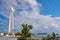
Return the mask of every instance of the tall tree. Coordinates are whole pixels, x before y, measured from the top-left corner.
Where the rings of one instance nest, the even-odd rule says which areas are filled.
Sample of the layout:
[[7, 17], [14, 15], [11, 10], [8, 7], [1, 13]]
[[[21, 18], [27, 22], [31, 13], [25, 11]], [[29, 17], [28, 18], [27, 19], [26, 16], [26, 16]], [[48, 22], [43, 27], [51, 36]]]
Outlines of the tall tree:
[[56, 35], [53, 31], [51, 38], [53, 40], [58, 40], [57, 33]]
[[21, 32], [22, 36], [24, 39], [25, 40], [29, 37], [31, 37], [31, 35], [30, 30], [34, 27], [32, 25], [24, 24], [20, 25], [22, 26], [22, 28]]

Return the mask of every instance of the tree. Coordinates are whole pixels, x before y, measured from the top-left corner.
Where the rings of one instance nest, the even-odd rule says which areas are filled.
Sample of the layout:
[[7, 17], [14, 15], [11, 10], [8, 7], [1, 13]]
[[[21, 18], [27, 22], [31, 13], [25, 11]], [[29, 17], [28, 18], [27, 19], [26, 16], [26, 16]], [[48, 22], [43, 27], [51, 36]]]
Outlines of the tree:
[[48, 34], [46, 38], [45, 36], [42, 40], [58, 40], [57, 33], [56, 35], [53, 31], [52, 35]]
[[56, 35], [53, 31], [51, 38], [53, 40], [58, 40], [57, 33]]
[[20, 25], [22, 26], [21, 35], [22, 33], [22, 38], [24, 38], [24, 40], [26, 40], [29, 36], [31, 39], [31, 35], [30, 30], [34, 27], [32, 25], [24, 24]]

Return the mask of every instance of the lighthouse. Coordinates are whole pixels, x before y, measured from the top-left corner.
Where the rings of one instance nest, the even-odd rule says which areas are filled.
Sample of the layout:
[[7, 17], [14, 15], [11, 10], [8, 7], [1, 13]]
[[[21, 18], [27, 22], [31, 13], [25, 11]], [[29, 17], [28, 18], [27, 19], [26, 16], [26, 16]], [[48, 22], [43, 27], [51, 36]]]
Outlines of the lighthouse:
[[9, 20], [9, 27], [8, 32], [8, 36], [14, 36], [14, 8], [12, 6], [9, 10], [10, 15]]

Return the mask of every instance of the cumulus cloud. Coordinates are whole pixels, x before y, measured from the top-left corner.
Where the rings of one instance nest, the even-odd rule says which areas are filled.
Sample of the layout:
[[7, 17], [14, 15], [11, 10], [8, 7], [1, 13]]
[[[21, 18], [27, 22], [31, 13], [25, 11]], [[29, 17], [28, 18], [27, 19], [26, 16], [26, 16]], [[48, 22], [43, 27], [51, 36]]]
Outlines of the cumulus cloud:
[[[7, 16], [5, 17], [9, 17], [9, 9], [10, 7], [14, 7], [15, 9], [15, 15], [14, 13], [15, 17], [15, 29], [18, 29], [16, 30], [20, 29], [20, 24], [24, 23], [31, 24], [34, 26], [33, 30], [31, 31], [36, 32], [37, 31], [38, 32], [42, 31], [43, 33], [45, 29], [45, 32], [49, 31], [47, 32], [54, 31], [58, 31], [60, 29], [59, 25], [60, 27], [60, 21], [57, 20], [60, 20], [60, 16], [58, 19], [58, 17], [52, 18], [51, 15], [49, 15], [45, 16], [40, 14], [40, 9], [42, 6], [40, 2], [40, 4], [35, 0], [1, 0], [3, 4], [0, 5], [4, 8], [3, 12], [0, 11], [2, 15]], [[57, 23], [57, 21], [58, 21], [58, 22]]]

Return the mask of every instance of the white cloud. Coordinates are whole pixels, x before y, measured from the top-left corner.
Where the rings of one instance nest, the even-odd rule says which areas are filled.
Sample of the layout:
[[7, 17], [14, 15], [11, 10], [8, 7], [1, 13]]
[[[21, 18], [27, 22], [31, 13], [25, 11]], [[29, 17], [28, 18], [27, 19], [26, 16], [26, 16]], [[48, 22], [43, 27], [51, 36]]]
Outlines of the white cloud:
[[[22, 24], [22, 23], [32, 24], [35, 27], [33, 29], [34, 32], [38, 31], [37, 32], [41, 30], [47, 30], [50, 31], [50, 27], [52, 31], [53, 29], [56, 29], [53, 31], [60, 29], [59, 25], [60, 26], [60, 21], [58, 21], [58, 19], [60, 20], [60, 17], [58, 18], [56, 17], [56, 18], [52, 18], [51, 15], [47, 15], [48, 16], [40, 15], [40, 13], [39, 12], [40, 10], [39, 10], [41, 6], [41, 4], [38, 3], [36, 0], [2, 0], [3, 6], [4, 6], [4, 8], [6, 8], [7, 11], [6, 12], [3, 12], [3, 15], [7, 17], [9, 17], [9, 12], [7, 12], [11, 6], [13, 7], [16, 9], [16, 12], [15, 12], [15, 28], [20, 29], [20, 24]], [[58, 22], [57, 21], [58, 21]]]

